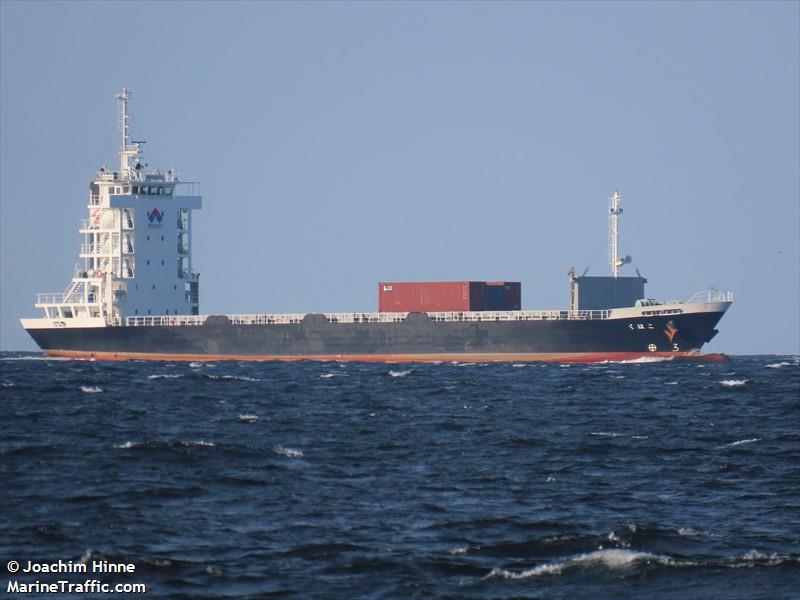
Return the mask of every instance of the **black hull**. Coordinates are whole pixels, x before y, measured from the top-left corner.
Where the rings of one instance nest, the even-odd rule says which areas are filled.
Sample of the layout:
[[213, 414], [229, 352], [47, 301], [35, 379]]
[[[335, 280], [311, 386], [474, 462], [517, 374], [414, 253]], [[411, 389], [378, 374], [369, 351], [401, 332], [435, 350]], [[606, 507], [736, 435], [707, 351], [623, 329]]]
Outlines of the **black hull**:
[[605, 357], [660, 355], [667, 353], [696, 354], [716, 333], [715, 326], [722, 316], [722, 311], [655, 317], [591, 320], [559, 320], [436, 322], [421, 313], [413, 313], [400, 323], [331, 323], [322, 315], [312, 313], [296, 324], [235, 325], [222, 316], [210, 316], [202, 326], [146, 326], [28, 329], [31, 336], [47, 354], [60, 356], [91, 357], [101, 359], [194, 359], [204, 357], [219, 359], [246, 359], [393, 360], [569, 360], [570, 356], [600, 361]]

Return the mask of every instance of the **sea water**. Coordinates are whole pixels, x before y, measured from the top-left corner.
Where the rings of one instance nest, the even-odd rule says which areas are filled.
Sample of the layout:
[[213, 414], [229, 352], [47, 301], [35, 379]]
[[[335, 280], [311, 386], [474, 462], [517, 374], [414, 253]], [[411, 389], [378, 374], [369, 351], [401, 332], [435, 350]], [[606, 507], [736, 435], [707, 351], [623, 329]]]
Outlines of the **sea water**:
[[[800, 362], [796, 356], [733, 357], [725, 364], [673, 361], [637, 361], [583, 365], [515, 364], [210, 363], [103, 362], [47, 359], [37, 354], [0, 354], [0, 490], [0, 552], [3, 593], [11, 583], [43, 586], [58, 582], [146, 585], [146, 598], [775, 598], [800, 596]], [[88, 572], [41, 572], [58, 563], [87, 566]], [[128, 565], [120, 571], [92, 573], [93, 564]], [[74, 597], [109, 597], [87, 587]], [[41, 565], [36, 573], [22, 571], [29, 564]]]

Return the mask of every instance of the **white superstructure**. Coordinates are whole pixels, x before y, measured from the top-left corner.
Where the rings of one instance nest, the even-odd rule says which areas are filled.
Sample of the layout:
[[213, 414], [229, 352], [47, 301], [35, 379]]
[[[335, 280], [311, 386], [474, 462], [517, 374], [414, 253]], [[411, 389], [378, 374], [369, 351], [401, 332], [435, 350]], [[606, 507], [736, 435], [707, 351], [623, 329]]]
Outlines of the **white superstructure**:
[[[102, 168], [90, 184], [88, 219], [81, 221], [80, 232], [85, 236], [79, 252], [84, 265], [77, 266], [65, 293], [37, 294], [36, 307], [44, 309], [44, 319], [22, 319], [24, 328], [108, 326], [123, 324], [127, 317], [143, 315], [199, 315], [199, 274], [193, 271], [191, 255], [192, 210], [201, 209], [202, 198], [194, 193], [197, 183], [181, 182], [173, 171], [146, 171], [141, 155], [141, 142], [129, 139], [129, 109], [130, 91], [124, 88], [118, 96], [121, 141], [119, 171]], [[181, 194], [178, 186], [188, 187], [188, 194]]]

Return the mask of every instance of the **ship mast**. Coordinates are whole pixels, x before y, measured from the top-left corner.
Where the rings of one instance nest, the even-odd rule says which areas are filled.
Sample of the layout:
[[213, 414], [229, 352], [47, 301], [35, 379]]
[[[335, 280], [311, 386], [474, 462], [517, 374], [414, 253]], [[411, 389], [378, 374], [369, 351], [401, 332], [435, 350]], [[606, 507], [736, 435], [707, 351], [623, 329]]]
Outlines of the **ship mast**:
[[119, 101], [119, 118], [121, 138], [120, 157], [120, 176], [124, 179], [129, 179], [129, 158], [138, 155], [139, 151], [139, 144], [135, 142], [129, 146], [128, 143], [129, 135], [128, 131], [129, 127], [128, 101], [132, 93], [124, 87], [122, 91], [114, 97]]
[[613, 278], [619, 277], [619, 270], [621, 266], [631, 262], [631, 256], [626, 256], [620, 259], [618, 249], [619, 219], [623, 212], [621, 207], [622, 195], [616, 190], [610, 199], [609, 233], [610, 260]]

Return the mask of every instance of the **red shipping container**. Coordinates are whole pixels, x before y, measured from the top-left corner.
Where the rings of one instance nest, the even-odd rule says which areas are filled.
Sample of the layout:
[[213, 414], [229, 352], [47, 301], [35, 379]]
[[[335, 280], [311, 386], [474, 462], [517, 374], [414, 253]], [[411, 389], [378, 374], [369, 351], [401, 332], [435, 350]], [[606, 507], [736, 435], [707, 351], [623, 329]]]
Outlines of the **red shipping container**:
[[519, 282], [490, 282], [460, 281], [458, 282], [380, 282], [378, 291], [380, 312], [453, 312], [499, 310], [519, 310], [521, 305], [521, 286]]
[[380, 312], [413, 312], [470, 311], [470, 282], [381, 282], [378, 287]]

